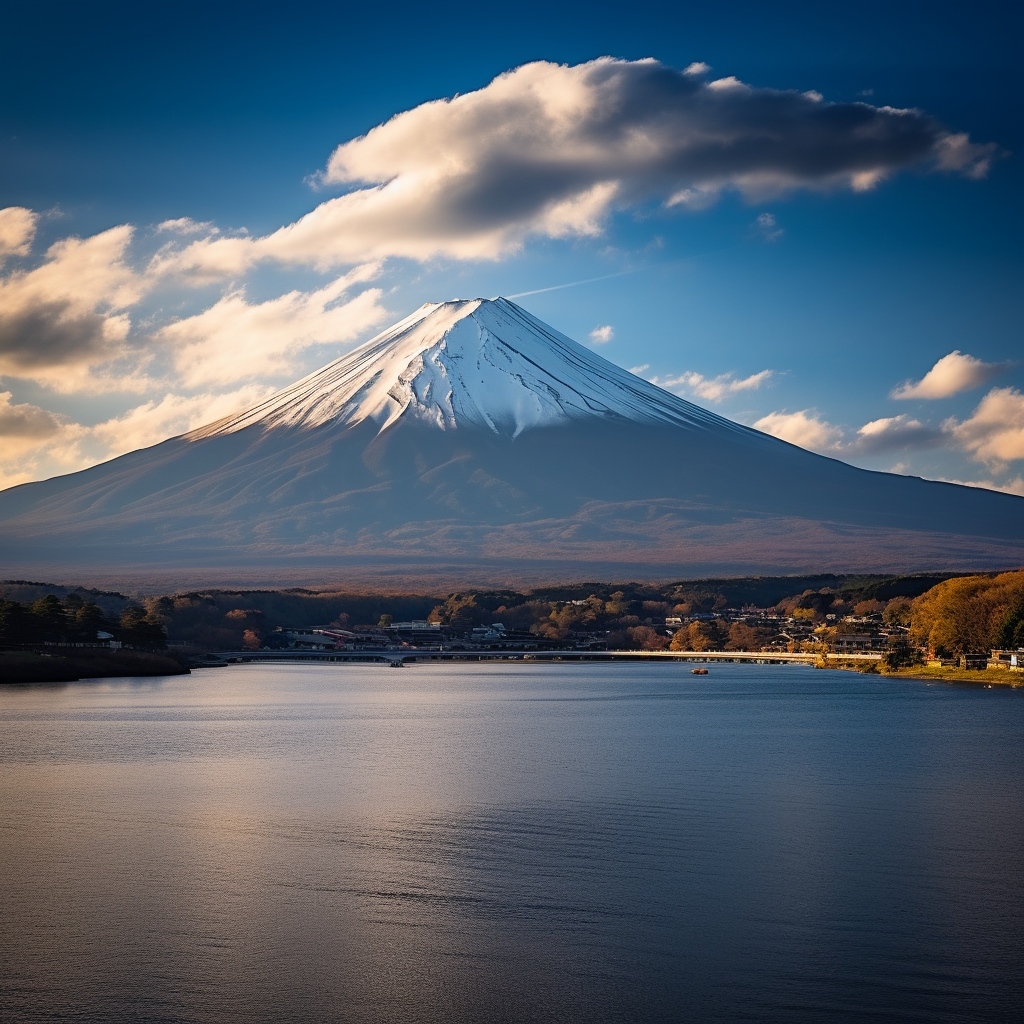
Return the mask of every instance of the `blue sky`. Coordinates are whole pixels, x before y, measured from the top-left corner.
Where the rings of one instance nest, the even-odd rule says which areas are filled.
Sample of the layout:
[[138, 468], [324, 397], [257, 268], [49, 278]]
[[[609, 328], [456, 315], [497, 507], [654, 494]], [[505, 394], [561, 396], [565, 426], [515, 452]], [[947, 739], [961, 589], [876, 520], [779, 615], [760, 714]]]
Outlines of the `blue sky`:
[[1019, 77], [1022, 17], [1012, 4], [866, 3], [851, 11], [813, 3], [702, 5], [519, 4], [515, 7], [298, 4], [55, 5], [10, 13], [0, 86], [0, 486], [67, 472], [225, 415], [312, 370], [428, 300], [503, 294], [612, 360], [722, 414], [865, 467], [1024, 490], [1024, 424], [1021, 261], [1024, 107]]

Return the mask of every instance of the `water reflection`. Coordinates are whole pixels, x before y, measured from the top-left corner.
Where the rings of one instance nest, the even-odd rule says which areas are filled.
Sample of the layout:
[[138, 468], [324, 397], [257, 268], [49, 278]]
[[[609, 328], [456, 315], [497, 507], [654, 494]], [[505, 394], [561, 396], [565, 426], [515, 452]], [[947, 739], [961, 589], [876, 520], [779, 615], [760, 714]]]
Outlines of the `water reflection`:
[[1008, 1019], [1024, 978], [1017, 955], [1024, 934], [1019, 851], [1024, 814], [1015, 765], [1024, 705], [1018, 695], [911, 687], [827, 673], [734, 666], [698, 683], [675, 666], [418, 669], [402, 674], [352, 666], [279, 669], [261, 665], [171, 680], [154, 689], [89, 687], [0, 694], [3, 895], [0, 941], [10, 972], [0, 984], [4, 1020], [316, 1021], [959, 1020]]

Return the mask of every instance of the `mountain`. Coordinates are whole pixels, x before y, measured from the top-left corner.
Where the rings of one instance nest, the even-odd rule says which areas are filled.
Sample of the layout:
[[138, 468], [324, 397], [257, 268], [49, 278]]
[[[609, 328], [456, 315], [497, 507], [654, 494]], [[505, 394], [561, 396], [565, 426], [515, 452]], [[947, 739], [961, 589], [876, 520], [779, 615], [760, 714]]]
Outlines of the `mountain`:
[[419, 581], [524, 582], [571, 578], [679, 577], [697, 574], [1000, 568], [1024, 563], [1024, 499], [1006, 494], [857, 469], [721, 418], [621, 369], [536, 319], [516, 304], [501, 298], [428, 304], [368, 342], [246, 412], [84, 471], [0, 492], [0, 555], [8, 575], [57, 574], [96, 579], [146, 573], [175, 582]]

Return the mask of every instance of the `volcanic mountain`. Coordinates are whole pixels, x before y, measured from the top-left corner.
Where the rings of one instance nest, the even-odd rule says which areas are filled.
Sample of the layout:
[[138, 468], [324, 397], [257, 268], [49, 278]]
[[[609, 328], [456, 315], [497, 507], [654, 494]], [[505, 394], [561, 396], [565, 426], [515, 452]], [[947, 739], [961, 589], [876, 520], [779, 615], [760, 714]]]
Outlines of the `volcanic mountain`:
[[0, 555], [9, 572], [88, 574], [137, 570], [207, 580], [386, 579], [472, 579], [493, 583], [564, 578], [680, 577], [697, 574], [993, 568], [1024, 563], [1024, 498], [854, 468], [713, 415], [614, 365], [536, 319], [516, 304], [501, 298], [428, 304], [365, 344], [242, 414], [80, 472], [0, 492]]

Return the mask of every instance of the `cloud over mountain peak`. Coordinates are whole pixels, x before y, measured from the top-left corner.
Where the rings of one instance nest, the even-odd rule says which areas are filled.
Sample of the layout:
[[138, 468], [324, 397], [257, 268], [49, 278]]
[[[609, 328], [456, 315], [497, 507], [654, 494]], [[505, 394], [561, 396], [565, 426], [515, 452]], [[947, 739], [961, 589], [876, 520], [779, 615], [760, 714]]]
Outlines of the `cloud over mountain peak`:
[[914, 165], [978, 177], [985, 174], [998, 149], [951, 132], [922, 111], [854, 103], [828, 103], [819, 93], [753, 87], [731, 77], [708, 81], [691, 66], [682, 72], [651, 59], [632, 61], [604, 57], [574, 66], [538, 61], [510, 70], [477, 91], [420, 104], [336, 148], [319, 180], [325, 185], [351, 188], [290, 225], [260, 239], [203, 238], [163, 261], [166, 268], [195, 273], [235, 273], [261, 259], [322, 267], [391, 256], [423, 260], [440, 255], [461, 259], [493, 259], [515, 249], [530, 235], [553, 238], [596, 235], [613, 212], [652, 203], [670, 207], [706, 207], [730, 189], [753, 201], [797, 190], [869, 189], [898, 171]]

